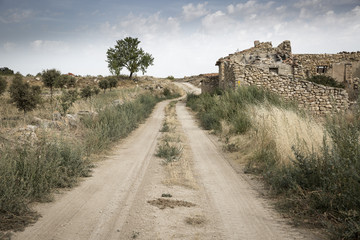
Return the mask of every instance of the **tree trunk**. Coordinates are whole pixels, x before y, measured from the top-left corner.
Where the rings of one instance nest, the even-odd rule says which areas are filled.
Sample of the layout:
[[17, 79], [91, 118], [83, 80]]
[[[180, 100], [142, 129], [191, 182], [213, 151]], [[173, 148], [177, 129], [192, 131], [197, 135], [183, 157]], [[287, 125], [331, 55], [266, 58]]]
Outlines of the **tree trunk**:
[[130, 74], [129, 78], [131, 79], [133, 74], [133, 72], [130, 72]]

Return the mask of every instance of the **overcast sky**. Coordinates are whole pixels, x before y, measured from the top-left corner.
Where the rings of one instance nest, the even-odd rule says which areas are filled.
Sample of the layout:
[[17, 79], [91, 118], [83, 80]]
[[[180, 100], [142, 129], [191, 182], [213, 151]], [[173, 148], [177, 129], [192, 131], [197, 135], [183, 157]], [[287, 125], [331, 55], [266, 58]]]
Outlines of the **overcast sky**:
[[274, 47], [284, 40], [291, 40], [293, 53], [336, 53], [342, 51], [360, 51], [360, 0], [302, 0], [298, 1], [288, 0], [275, 1], [259, 0], [210, 0], [206, 1], [164, 0], [75, 0], [0, 0], [0, 67], [8, 67], [23, 74], [35, 74], [45, 69], [55, 68], [64, 73], [70, 72], [82, 75], [109, 75], [106, 60], [106, 50], [114, 46], [117, 40], [128, 36], [139, 38], [141, 47], [155, 58], [154, 65], [148, 68], [146, 75], [165, 77], [171, 75], [179, 77], [216, 72], [215, 62], [220, 58], [236, 51], [252, 47], [254, 40], [271, 41]]

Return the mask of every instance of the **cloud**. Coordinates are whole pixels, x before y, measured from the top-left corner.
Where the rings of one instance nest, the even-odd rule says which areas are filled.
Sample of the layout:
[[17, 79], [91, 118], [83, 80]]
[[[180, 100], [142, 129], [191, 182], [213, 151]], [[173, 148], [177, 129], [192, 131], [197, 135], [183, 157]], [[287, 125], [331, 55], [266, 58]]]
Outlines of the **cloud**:
[[204, 16], [210, 12], [206, 9], [207, 2], [203, 3], [200, 3], [196, 5], [195, 5], [192, 3], [190, 3], [182, 7], [183, 11], [183, 15], [186, 21], [189, 21], [200, 18], [200, 17]]
[[231, 14], [242, 14], [249, 15], [256, 14], [258, 15], [264, 13], [264, 11], [272, 10], [271, 9], [275, 2], [271, 1], [264, 3], [263, 2], [259, 3], [255, 0], [250, 0], [244, 3], [239, 3], [235, 5], [232, 4], [227, 6], [228, 13]]
[[3, 48], [6, 50], [4, 51], [10, 52], [12, 51], [16, 48], [16, 44], [12, 42], [8, 42], [4, 43]]
[[30, 43], [31, 48], [36, 51], [43, 51], [57, 54], [61, 54], [66, 53], [69, 51], [69, 47], [68, 44], [62, 41], [58, 41], [40, 40], [35, 40]]
[[126, 36], [139, 37], [144, 37], [149, 40], [163, 36], [176, 35], [180, 30], [180, 24], [177, 18], [169, 17], [162, 17], [159, 11], [157, 13], [147, 16], [138, 15], [130, 14], [124, 18], [120, 19], [118, 22], [113, 24], [107, 21], [101, 27], [101, 31], [108, 36], [118, 38], [122, 38]]
[[0, 17], [0, 21], [4, 23], [18, 23], [22, 22], [31, 17], [35, 15], [34, 11], [30, 9], [9, 9], [4, 13], [4, 17]]

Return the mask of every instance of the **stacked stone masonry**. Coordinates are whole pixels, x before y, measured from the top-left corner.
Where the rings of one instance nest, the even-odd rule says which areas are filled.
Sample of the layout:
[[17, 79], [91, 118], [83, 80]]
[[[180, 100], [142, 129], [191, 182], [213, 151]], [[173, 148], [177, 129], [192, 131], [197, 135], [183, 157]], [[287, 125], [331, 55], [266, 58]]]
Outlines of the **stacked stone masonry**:
[[[255, 47], [232, 54], [224, 58], [219, 59], [216, 64], [219, 66], [219, 77], [217, 86], [222, 89], [233, 89], [242, 85], [254, 85], [265, 88], [286, 98], [297, 101], [301, 107], [308, 109], [317, 114], [326, 114], [335, 111], [340, 111], [348, 109], [351, 104], [349, 98], [349, 94], [353, 99], [358, 96], [358, 89], [360, 74], [360, 52], [332, 54], [292, 54], [290, 41], [285, 41], [273, 49], [271, 42], [261, 43], [255, 40]], [[333, 77], [336, 81], [344, 83], [346, 87], [345, 89], [339, 88], [328, 87], [305, 80], [305, 79], [315, 75], [324, 75]], [[212, 87], [216, 86], [212, 81]]]

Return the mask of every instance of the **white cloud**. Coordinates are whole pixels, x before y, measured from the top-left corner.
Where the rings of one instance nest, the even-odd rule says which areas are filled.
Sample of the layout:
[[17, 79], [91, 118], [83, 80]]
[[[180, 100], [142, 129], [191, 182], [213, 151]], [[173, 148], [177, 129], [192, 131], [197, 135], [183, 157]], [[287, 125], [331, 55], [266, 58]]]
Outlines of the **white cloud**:
[[163, 18], [159, 12], [152, 15], [146, 17], [142, 16], [138, 16], [131, 14], [122, 19], [117, 23], [112, 24], [109, 22], [105, 22], [101, 27], [101, 31], [107, 35], [111, 37], [122, 38], [126, 36], [139, 37], [146, 37], [147, 39], [151, 39], [156, 38], [160, 36], [167, 35], [176, 35], [180, 30], [180, 25], [179, 21], [175, 18], [171, 17]]
[[355, 14], [356, 16], [360, 16], [360, 5], [358, 6], [357, 6], [353, 9], [352, 9], [351, 13]]
[[16, 48], [16, 44], [12, 42], [6, 42], [6, 44], [5, 42], [3, 46], [5, 50], [5, 51], [9, 52], [12, 51]]
[[206, 9], [207, 2], [204, 3], [200, 3], [196, 5], [195, 5], [192, 3], [190, 3], [182, 7], [183, 11], [183, 15], [186, 21], [190, 21], [194, 19], [200, 18], [200, 17], [204, 16], [210, 12]]

